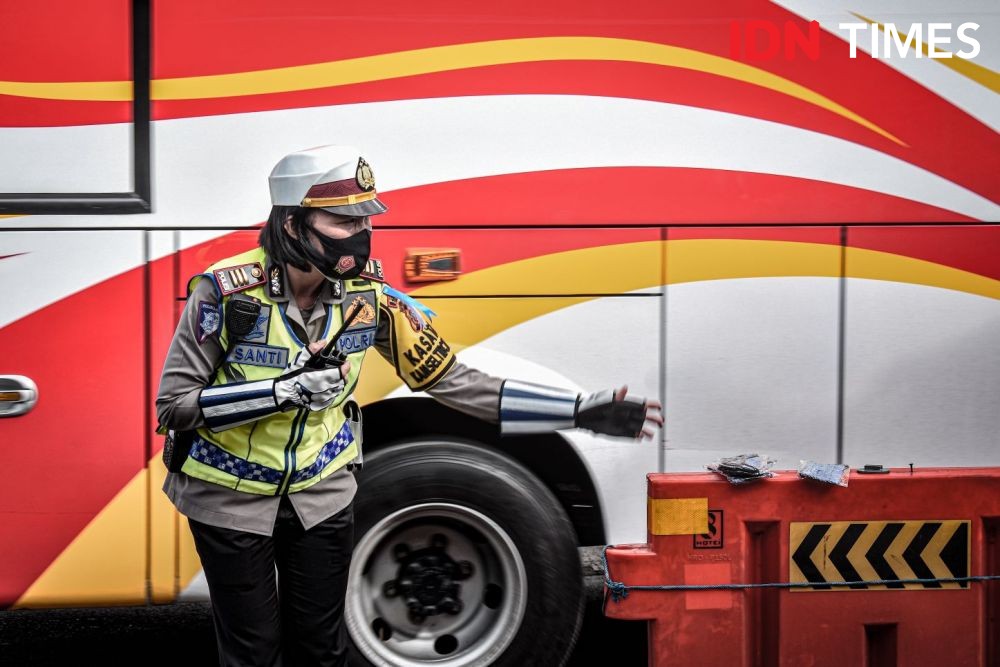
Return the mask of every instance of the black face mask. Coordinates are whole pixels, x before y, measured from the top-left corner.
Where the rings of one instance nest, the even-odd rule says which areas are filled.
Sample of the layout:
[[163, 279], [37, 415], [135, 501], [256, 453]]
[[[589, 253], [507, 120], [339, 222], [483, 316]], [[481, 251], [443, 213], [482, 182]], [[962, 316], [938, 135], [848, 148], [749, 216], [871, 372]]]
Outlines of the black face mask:
[[324, 275], [331, 280], [355, 278], [364, 270], [370, 256], [371, 230], [364, 229], [346, 238], [332, 239], [309, 228], [308, 233], [317, 239], [323, 248], [322, 252], [316, 250], [311, 243], [306, 240], [300, 242], [301, 249], [307, 260]]

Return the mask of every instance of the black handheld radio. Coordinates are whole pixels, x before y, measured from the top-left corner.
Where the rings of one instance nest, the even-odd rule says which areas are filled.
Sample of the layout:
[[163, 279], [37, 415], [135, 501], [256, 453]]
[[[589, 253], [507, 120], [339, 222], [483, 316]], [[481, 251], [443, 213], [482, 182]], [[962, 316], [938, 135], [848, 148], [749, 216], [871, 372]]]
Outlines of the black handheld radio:
[[363, 306], [359, 304], [352, 309], [345, 318], [343, 323], [331, 338], [327, 345], [317, 354], [310, 357], [306, 363], [306, 367], [316, 369], [342, 365], [346, 361], [347, 357], [337, 346], [340, 338], [352, 324], [363, 308]]
[[238, 294], [232, 297], [226, 306], [225, 323], [229, 333], [230, 345], [240, 340], [253, 330], [261, 311], [261, 302], [249, 296]]

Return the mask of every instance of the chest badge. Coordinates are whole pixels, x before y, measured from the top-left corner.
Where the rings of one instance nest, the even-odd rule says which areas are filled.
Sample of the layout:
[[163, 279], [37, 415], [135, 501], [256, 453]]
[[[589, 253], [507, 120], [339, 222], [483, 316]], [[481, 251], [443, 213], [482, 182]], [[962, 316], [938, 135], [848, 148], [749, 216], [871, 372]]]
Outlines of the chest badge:
[[377, 309], [376, 296], [374, 290], [366, 290], [368, 291], [348, 293], [347, 297], [340, 305], [342, 322], [355, 308], [360, 310], [349, 327], [341, 336], [339, 340], [339, 348], [347, 354], [359, 352], [373, 345], [377, 322]]

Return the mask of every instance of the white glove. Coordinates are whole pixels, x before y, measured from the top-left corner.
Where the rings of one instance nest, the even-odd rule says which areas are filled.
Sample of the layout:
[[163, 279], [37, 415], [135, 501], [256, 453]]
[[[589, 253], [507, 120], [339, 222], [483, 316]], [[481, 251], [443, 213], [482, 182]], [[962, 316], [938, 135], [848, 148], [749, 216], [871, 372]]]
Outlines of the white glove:
[[341, 366], [318, 369], [306, 368], [305, 364], [311, 355], [304, 349], [297, 356], [287, 371], [274, 381], [274, 394], [279, 407], [283, 410], [305, 407], [312, 411], [323, 410], [330, 406], [344, 390], [345, 384]]

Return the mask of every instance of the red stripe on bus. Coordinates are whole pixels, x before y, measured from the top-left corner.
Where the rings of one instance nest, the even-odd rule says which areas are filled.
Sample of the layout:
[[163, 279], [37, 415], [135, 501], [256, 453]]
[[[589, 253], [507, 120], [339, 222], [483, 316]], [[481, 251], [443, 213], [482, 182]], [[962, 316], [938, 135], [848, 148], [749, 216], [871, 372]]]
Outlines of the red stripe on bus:
[[700, 225], [726, 223], [818, 224], [891, 221], [908, 222], [968, 222], [972, 219], [951, 211], [881, 193], [807, 179], [756, 173], [706, 169], [621, 167], [615, 168], [573, 169], [523, 173], [447, 182], [388, 192], [381, 196], [391, 210], [377, 219], [377, 225], [421, 226], [550, 225], [596, 226], [631, 224]]

